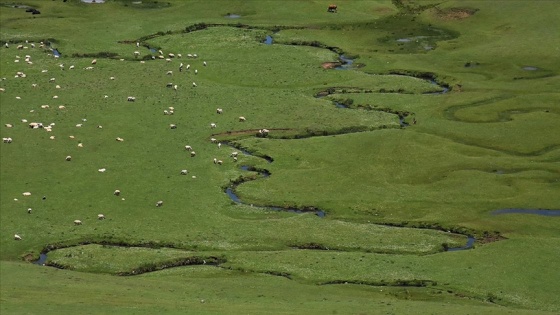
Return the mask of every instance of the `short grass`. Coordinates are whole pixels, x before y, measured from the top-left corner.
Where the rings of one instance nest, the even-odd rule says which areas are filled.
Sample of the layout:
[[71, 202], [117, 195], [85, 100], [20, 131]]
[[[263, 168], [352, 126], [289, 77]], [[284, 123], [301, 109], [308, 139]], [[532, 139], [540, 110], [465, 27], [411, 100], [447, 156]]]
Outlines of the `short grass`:
[[[327, 1], [177, 1], [161, 2], [108, 1], [94, 6], [75, 1], [29, 1], [25, 3], [42, 11], [34, 16], [9, 1], [0, 1], [0, 41], [10, 46], [0, 48], [0, 134], [15, 141], [1, 144], [0, 243], [2, 313], [152, 313], [156, 312], [237, 313], [411, 313], [543, 314], [560, 310], [556, 273], [551, 270], [558, 253], [558, 218], [532, 215], [491, 215], [491, 211], [503, 208], [560, 209], [558, 100], [558, 66], [554, 58], [558, 6], [555, 2], [503, 1], [496, 3], [476, 1], [338, 1], [338, 14], [326, 13]], [[320, 65], [338, 60], [337, 51], [356, 58], [351, 70], [326, 70]], [[316, 208], [326, 212], [326, 217], [273, 210], [261, 206]], [[468, 234], [479, 238], [473, 250], [443, 253], [445, 247], [462, 247]], [[48, 252], [47, 264], [70, 269], [58, 270], [21, 261], [36, 259], [41, 251]], [[251, 151], [253, 155], [240, 154], [236, 163], [229, 154], [240, 149], [210, 142], [212, 137]], [[56, 123], [52, 132], [28, 129], [28, 122]], [[166, 62], [148, 47], [184, 56]], [[223, 191], [231, 185], [244, 204], [235, 204]], [[46, 39], [63, 54], [57, 60], [48, 48], [37, 47]], [[268, 178], [239, 168], [243, 165], [270, 172]], [[263, 127], [271, 130], [268, 138], [253, 137]], [[197, 155], [192, 158], [183, 146], [191, 144]], [[274, 45], [264, 45], [265, 35], [273, 35]], [[447, 93], [430, 95], [444, 86], [451, 88]], [[15, 78], [17, 70], [25, 72], [26, 78]], [[346, 104], [350, 108], [337, 108], [334, 101]], [[23, 236], [23, 241], [13, 241], [14, 233]], [[399, 118], [411, 125], [401, 129]], [[162, 114], [174, 106], [175, 115]], [[272, 164], [257, 156], [273, 157]], [[17, 51], [19, 43], [29, 48]], [[107, 220], [96, 220], [100, 212]], [[28, 54], [33, 64], [23, 61]]]

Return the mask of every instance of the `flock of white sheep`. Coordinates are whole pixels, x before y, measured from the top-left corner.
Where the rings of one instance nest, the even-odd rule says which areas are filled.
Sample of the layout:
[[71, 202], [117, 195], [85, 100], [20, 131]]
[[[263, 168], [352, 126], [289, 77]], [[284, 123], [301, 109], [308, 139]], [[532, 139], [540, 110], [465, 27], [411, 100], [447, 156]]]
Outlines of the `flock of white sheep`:
[[[41, 122], [28, 122], [27, 119], [22, 119], [21, 123], [27, 123], [30, 129], [41, 129], [47, 132], [52, 132], [57, 123], [45, 124]], [[172, 62], [172, 58], [181, 58], [182, 54], [176, 54], [170, 53], [165, 57], [163, 51], [159, 50], [159, 56], [153, 56], [152, 59], [165, 59], [166, 63]], [[29, 78], [26, 80], [31, 80], [36, 79], [29, 76], [22, 71], [17, 71], [14, 77], [16, 79]], [[190, 64], [184, 65], [181, 61], [179, 68], [179, 72], [192, 69]], [[186, 145], [185, 148], [189, 153], [191, 157], [195, 157], [196, 153], [190, 145]], [[165, 115], [173, 115], [175, 111], [175, 107], [170, 107], [163, 111]], [[91, 61], [91, 65], [82, 69], [86, 70], [93, 70], [98, 61], [95, 59]], [[177, 92], [179, 88], [177, 84], [169, 83], [166, 85]], [[229, 155], [236, 163], [238, 156], [238, 152], [233, 152]], [[221, 165], [225, 162], [217, 158], [213, 158], [213, 163], [217, 165]], [[25, 55], [25, 61], [28, 65], [32, 65], [31, 56]], [[2, 139], [4, 143], [12, 143], [13, 139], [9, 136]], [[29, 49], [28, 45], [19, 45], [15, 48], [19, 50]], [[212, 143], [217, 143], [218, 149], [223, 145], [214, 138], [210, 138]], [[198, 54], [187, 54], [187, 58], [194, 59], [198, 58]], [[128, 96], [127, 101], [132, 102], [136, 101], [136, 96]], [[88, 120], [84, 118], [81, 123], [75, 124], [78, 129]], [[60, 105], [55, 108], [62, 111], [66, 110], [66, 106]], [[217, 108], [216, 113], [220, 115], [224, 113], [223, 108]], [[161, 200], [156, 202], [156, 207], [163, 207], [163, 201]], [[268, 134], [268, 129], [261, 129], [258, 134]], [[188, 175], [188, 170], [184, 169], [180, 171], [180, 175]], [[55, 83], [57, 78], [53, 77], [48, 80], [49, 84]], [[97, 219], [101, 220], [105, 219], [105, 214], [98, 214]], [[72, 222], [76, 225], [82, 225], [82, 221], [77, 219]], [[50, 109], [50, 105], [41, 105], [40, 108], [46, 110]], [[38, 48], [43, 48], [41, 52], [48, 48], [42, 42]], [[65, 161], [72, 162], [72, 156], [66, 155]], [[107, 168], [99, 168], [97, 172], [102, 173], [106, 172]], [[22, 240], [21, 235], [15, 234], [14, 240]], [[239, 122], [245, 122], [246, 118], [243, 116], [238, 117]], [[120, 190], [115, 190], [113, 194], [116, 196], [121, 196]], [[166, 69], [166, 74], [172, 76], [174, 71]], [[170, 129], [177, 129], [177, 124], [170, 124]], [[209, 128], [217, 128], [217, 124], [212, 122]], [[14, 124], [5, 124], [5, 128], [13, 128]], [[116, 142], [123, 142], [124, 138], [116, 137]], [[140, 51], [134, 51], [133, 56], [139, 57]], [[58, 64], [61, 70], [65, 69], [65, 64]], [[31, 83], [32, 88], [36, 88], [39, 83]], [[30, 196], [31, 192], [24, 192], [22, 196]], [[76, 146], [83, 147], [83, 143], [80, 140]], [[16, 56], [15, 63], [19, 62], [21, 56]], [[201, 65], [205, 68], [208, 64], [204, 60]], [[58, 60], [59, 55], [48, 54]], [[6, 92], [5, 87], [0, 87], [0, 92]], [[30, 44], [31, 48], [35, 48], [35, 44], [26, 42], [26, 44]], [[198, 86], [194, 81], [191, 86], [194, 88]], [[58, 83], [54, 89], [60, 89], [61, 87]], [[53, 135], [48, 138], [54, 140], [57, 138]], [[40, 73], [47, 73], [48, 69], [44, 69]], [[75, 65], [71, 65], [69, 69], [75, 69]], [[198, 70], [194, 69], [194, 75], [198, 74]], [[75, 139], [74, 135], [70, 135], [69, 139]], [[59, 99], [56, 94], [52, 99]], [[31, 208], [29, 208], [27, 213], [31, 214]], [[17, 96], [16, 99], [21, 101], [21, 97]], [[110, 77], [110, 80], [115, 80], [115, 77]], [[8, 42], [4, 47], [9, 48]], [[103, 96], [108, 99], [108, 94]], [[139, 48], [139, 42], [135, 45]], [[96, 127], [102, 129], [100, 125]], [[195, 179], [194, 174], [191, 178]], [[146, 63], [142, 60], [141, 63]], [[1, 79], [6, 81], [6, 78]], [[34, 110], [29, 111], [34, 113]]]

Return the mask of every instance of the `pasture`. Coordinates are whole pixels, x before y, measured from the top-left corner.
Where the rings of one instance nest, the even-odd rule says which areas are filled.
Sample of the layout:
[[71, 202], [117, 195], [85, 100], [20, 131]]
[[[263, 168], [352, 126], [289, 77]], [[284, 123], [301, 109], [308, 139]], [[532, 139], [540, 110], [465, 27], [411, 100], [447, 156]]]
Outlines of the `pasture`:
[[[42, 313], [203, 313], [360, 313], [552, 314], [560, 311], [559, 274], [554, 270], [560, 247], [560, 140], [557, 47], [558, 4], [554, 2], [508, 1], [373, 1], [339, 1], [336, 13], [327, 12], [329, 1], [109, 1], [93, 4], [77, 1], [0, 1], [0, 132], [5, 139], [0, 147], [0, 310], [3, 314]], [[501, 209], [523, 209], [526, 213], [492, 214]], [[529, 213], [534, 210], [550, 210], [547, 216]]]

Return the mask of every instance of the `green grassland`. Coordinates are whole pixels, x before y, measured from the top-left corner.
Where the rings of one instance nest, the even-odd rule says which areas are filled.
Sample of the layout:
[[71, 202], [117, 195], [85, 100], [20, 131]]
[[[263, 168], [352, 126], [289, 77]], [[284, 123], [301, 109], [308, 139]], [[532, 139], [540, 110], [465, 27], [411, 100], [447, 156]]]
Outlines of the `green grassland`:
[[[560, 247], [559, 217], [527, 214], [491, 214], [501, 208], [560, 210], [560, 106], [557, 26], [559, 5], [554, 1], [337, 1], [338, 13], [326, 13], [329, 1], [112, 1], [90, 5], [77, 1], [0, 1], [0, 133], [14, 142], [0, 144], [0, 313], [5, 314], [123, 313], [138, 314], [169, 313], [434, 314], [549, 314], [560, 312], [559, 275], [554, 270]], [[340, 53], [355, 59], [349, 70], [326, 69], [323, 64], [337, 61]], [[28, 128], [30, 122], [55, 123], [50, 131]], [[468, 235], [477, 238], [472, 249], [445, 252], [465, 245]], [[243, 202], [237, 204], [224, 191], [229, 187]], [[30, 263], [46, 253], [46, 266]], [[42, 14], [32, 15], [22, 5], [37, 8]], [[267, 137], [255, 136], [263, 127], [270, 130]], [[268, 34], [274, 38], [272, 46], [262, 43]], [[63, 55], [55, 59], [50, 48], [57, 48]], [[192, 146], [197, 156], [191, 157], [184, 145]], [[183, 55], [166, 61], [167, 53]], [[173, 106], [174, 115], [162, 114]], [[229, 155], [240, 152], [236, 161]], [[19, 70], [27, 76], [14, 77]]]

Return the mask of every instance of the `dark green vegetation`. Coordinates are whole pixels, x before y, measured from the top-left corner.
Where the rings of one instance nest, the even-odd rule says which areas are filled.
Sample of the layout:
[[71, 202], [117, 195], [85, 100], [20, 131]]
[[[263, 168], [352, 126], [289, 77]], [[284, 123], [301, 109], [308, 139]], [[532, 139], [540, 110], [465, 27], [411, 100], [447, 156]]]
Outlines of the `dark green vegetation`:
[[[380, 1], [342, 1], [336, 14], [326, 13], [328, 1], [167, 1], [161, 2], [111, 1], [94, 5], [73, 1], [0, 1], [0, 78], [0, 133], [14, 142], [1, 144], [0, 243], [0, 310], [1, 314], [42, 313], [194, 313], [332, 313], [531, 314], [560, 312], [559, 275], [555, 267], [560, 253], [559, 218], [520, 214], [491, 215], [492, 211], [505, 208], [560, 209], [560, 92], [557, 37], [559, 5], [554, 1]], [[349, 70], [325, 69], [342, 53], [355, 59]], [[449, 252], [443, 250], [464, 246], [468, 234], [477, 237], [473, 250]], [[263, 206], [326, 212], [326, 216], [274, 210]], [[27, 127], [30, 122], [55, 123], [51, 132]], [[234, 184], [236, 194], [244, 203], [234, 203], [223, 191]], [[48, 254], [47, 267], [30, 264], [42, 252]], [[42, 11], [36, 16], [15, 5], [26, 5]], [[177, 55], [169, 61], [159, 58], [158, 50]], [[263, 128], [271, 130], [266, 138], [255, 136]], [[267, 35], [273, 35], [274, 45], [262, 44]], [[63, 54], [56, 60], [49, 48], [56, 48]], [[183, 146], [193, 146], [195, 158]], [[229, 154], [240, 151], [237, 162]], [[162, 114], [173, 106], [174, 115]], [[220, 149], [210, 138], [224, 143]], [[27, 76], [14, 78], [19, 70]], [[38, 47], [41, 40], [51, 46]], [[337, 108], [335, 101], [349, 108]]]

